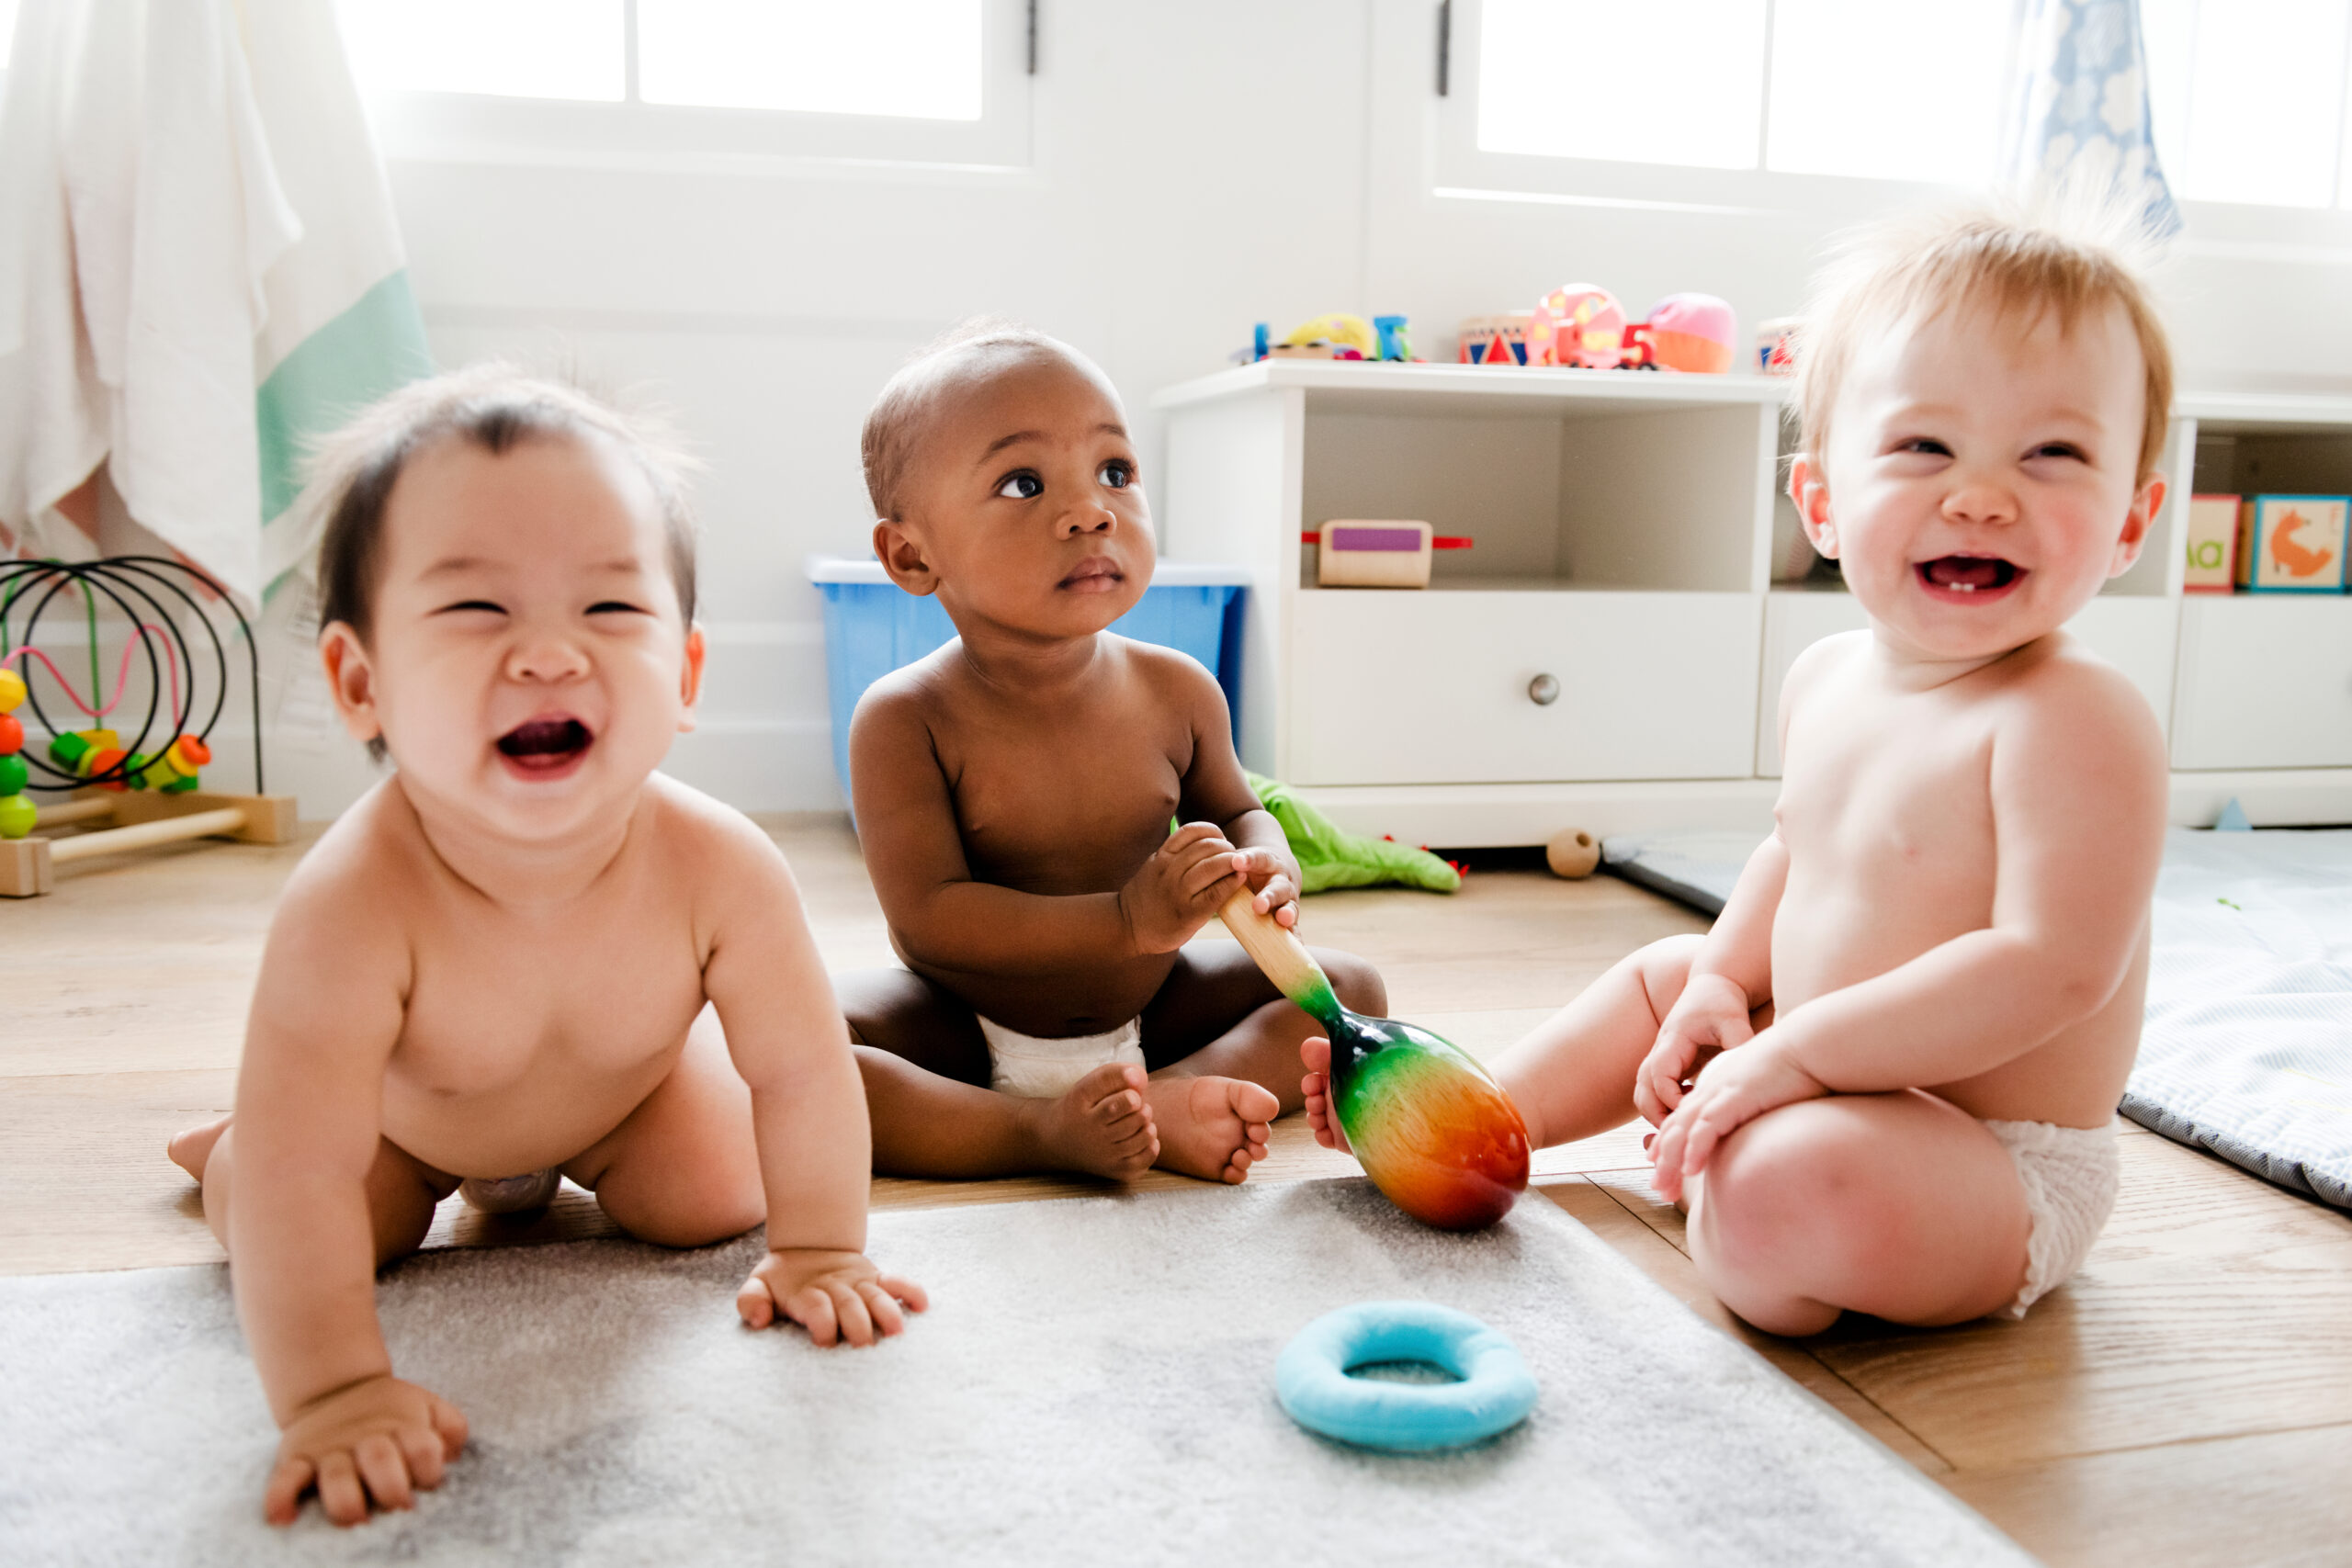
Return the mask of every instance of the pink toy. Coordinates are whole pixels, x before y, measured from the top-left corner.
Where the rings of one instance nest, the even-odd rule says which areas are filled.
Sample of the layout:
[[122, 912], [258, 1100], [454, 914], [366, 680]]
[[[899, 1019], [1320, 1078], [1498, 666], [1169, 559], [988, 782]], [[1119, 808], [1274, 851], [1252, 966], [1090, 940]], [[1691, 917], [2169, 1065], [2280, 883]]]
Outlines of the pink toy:
[[1736, 319], [1727, 301], [1697, 292], [1667, 296], [1654, 306], [1647, 321], [1634, 325], [1625, 332], [1623, 362], [1628, 366], [1692, 373], [1724, 373], [1732, 367], [1737, 333]]
[[1626, 321], [1622, 305], [1609, 291], [1594, 284], [1567, 284], [1544, 296], [1536, 306], [1529, 328], [1526, 356], [1528, 364], [1615, 369], [1620, 363]]

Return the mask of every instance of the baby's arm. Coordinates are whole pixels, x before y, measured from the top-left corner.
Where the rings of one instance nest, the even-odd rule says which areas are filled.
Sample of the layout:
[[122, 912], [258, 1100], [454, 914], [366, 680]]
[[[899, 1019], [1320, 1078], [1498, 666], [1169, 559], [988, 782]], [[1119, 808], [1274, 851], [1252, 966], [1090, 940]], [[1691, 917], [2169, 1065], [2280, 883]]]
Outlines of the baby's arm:
[[704, 988], [720, 1018], [734, 1065], [752, 1090], [754, 1132], [766, 1201], [768, 1254], [737, 1294], [738, 1310], [750, 1326], [764, 1327], [780, 1314], [803, 1325], [815, 1343], [867, 1345], [904, 1328], [899, 1302], [920, 1312], [928, 1304], [924, 1291], [909, 1281], [882, 1274], [865, 1256], [872, 1144], [865, 1094], [844, 1025], [784, 856], [757, 827], [731, 814], [711, 835], [716, 850], [702, 884], [713, 890]]
[[376, 1242], [366, 1182], [380, 1145], [379, 1112], [386, 1064], [402, 1027], [407, 948], [389, 921], [370, 919], [353, 887], [300, 877], [279, 908], [266, 945], [240, 1071], [234, 1114], [235, 1164], [227, 1228], [233, 1287], [245, 1335], [283, 1438], [265, 1494], [265, 1514], [275, 1524], [291, 1523], [302, 1494], [315, 1486], [325, 1512], [339, 1525], [359, 1523], [369, 1506], [407, 1507], [414, 1486], [433, 1487], [465, 1440], [465, 1420], [447, 1401], [394, 1378], [375, 1311]]
[[1235, 867], [1256, 892], [1253, 908], [1288, 928], [1296, 926], [1302, 876], [1280, 822], [1260, 805], [1232, 745], [1230, 714], [1220, 687], [1190, 660], [1162, 655], [1181, 700], [1191, 711], [1194, 750], [1192, 763], [1183, 779], [1180, 809], [1188, 821], [1213, 824], [1236, 852]]
[[1683, 1085], [1714, 1055], [1753, 1038], [1752, 1013], [1771, 999], [1770, 956], [1772, 928], [1790, 867], [1787, 849], [1777, 829], [1755, 851], [1692, 963], [1682, 990], [1661, 1024], [1656, 1043], [1637, 1071], [1634, 1091], [1635, 1109], [1654, 1125], [1661, 1123], [1683, 1098]]
[[877, 686], [860, 705], [852, 727], [853, 775], [861, 840], [869, 871], [897, 940], [910, 961], [936, 971], [1001, 976], [1060, 975], [1102, 963], [1105, 954], [1128, 955], [1174, 951], [1200, 928], [1239, 884], [1233, 846], [1216, 825], [1193, 822], [1167, 840], [1120, 891], [1095, 894], [1040, 895], [975, 878], [967, 860], [948, 784], [918, 694]]
[[2106, 1006], [2130, 971], [2138, 951], [2162, 854], [2167, 777], [2161, 735], [2143, 698], [2116, 671], [2077, 661], [2038, 673], [2049, 688], [2023, 693], [1996, 734], [1988, 771], [1996, 878], [1990, 921], [1877, 976], [1825, 995], [1782, 1015], [1741, 1059], [1709, 1069], [1657, 1145], [1658, 1167], [1695, 1174], [1721, 1136], [1763, 1111], [1811, 1094], [1875, 1092], [1950, 1083], [1983, 1074], [2033, 1049]]

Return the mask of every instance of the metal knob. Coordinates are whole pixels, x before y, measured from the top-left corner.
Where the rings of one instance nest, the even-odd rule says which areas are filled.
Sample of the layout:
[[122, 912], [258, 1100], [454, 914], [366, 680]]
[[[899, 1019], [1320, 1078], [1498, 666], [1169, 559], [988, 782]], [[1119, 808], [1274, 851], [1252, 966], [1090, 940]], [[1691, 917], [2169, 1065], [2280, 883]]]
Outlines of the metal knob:
[[1550, 673], [1542, 673], [1533, 678], [1530, 682], [1527, 689], [1530, 700], [1538, 705], [1548, 705], [1556, 701], [1560, 692], [1559, 682]]

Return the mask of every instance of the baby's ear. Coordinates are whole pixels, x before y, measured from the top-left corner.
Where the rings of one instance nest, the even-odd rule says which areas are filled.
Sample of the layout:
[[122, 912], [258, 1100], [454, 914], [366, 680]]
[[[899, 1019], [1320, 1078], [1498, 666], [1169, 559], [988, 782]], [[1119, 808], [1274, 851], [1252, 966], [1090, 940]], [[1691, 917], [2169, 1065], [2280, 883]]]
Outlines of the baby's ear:
[[1798, 513], [1802, 527], [1809, 543], [1822, 558], [1835, 559], [1839, 555], [1836, 528], [1831, 516], [1826, 481], [1816, 460], [1801, 452], [1792, 458], [1788, 491]]
[[2114, 552], [2108, 575], [2111, 578], [2121, 575], [2139, 559], [2155, 518], [2160, 513], [2168, 487], [2166, 479], [2160, 473], [2152, 473], [2135, 493]]
[[940, 582], [920, 543], [901, 522], [883, 518], [876, 523], [872, 536], [873, 551], [892, 581], [903, 590], [918, 596], [927, 596], [936, 592]]
[[374, 700], [372, 670], [364, 643], [351, 625], [340, 621], [330, 624], [321, 631], [319, 649], [333, 698], [348, 734], [361, 741], [378, 741], [383, 734]]
[[695, 711], [704, 676], [707, 652], [707, 640], [704, 629], [698, 622], [689, 626], [685, 640], [682, 673], [682, 709], [678, 727], [680, 734], [691, 732], [695, 728]]

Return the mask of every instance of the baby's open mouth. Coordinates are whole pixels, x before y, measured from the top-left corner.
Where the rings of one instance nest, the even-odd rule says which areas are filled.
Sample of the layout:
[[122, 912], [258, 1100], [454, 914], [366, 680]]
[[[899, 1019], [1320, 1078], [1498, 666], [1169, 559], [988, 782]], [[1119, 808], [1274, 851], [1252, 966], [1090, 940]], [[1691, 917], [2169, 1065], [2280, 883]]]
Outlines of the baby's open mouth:
[[579, 720], [568, 716], [534, 719], [516, 727], [497, 739], [497, 750], [513, 766], [526, 772], [553, 772], [580, 757], [593, 742], [592, 733]]
[[2008, 588], [2023, 574], [2014, 564], [1999, 558], [1967, 555], [1952, 555], [1917, 564], [1915, 569], [1928, 586], [1959, 593], [1987, 592]]

